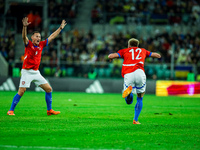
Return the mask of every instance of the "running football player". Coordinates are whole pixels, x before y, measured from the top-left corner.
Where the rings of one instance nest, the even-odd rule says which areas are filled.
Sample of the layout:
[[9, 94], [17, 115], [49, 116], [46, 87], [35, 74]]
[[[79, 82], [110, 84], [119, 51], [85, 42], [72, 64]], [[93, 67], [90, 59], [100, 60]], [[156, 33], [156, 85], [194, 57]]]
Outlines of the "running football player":
[[125, 100], [127, 104], [132, 104], [133, 100], [133, 90], [136, 89], [137, 97], [137, 102], [135, 106], [135, 115], [133, 119], [133, 124], [141, 124], [138, 120], [141, 111], [143, 106], [143, 102], [142, 102], [144, 94], [145, 94], [146, 86], [146, 77], [144, 69], [144, 64], [146, 56], [147, 57], [161, 58], [161, 55], [157, 53], [148, 51], [146, 49], [138, 47], [139, 43], [140, 42], [136, 39], [132, 38], [128, 41], [128, 48], [119, 50], [117, 53], [113, 53], [108, 55], [108, 58], [112, 60], [112, 59], [117, 58], [123, 58], [124, 60], [122, 67], [122, 76], [124, 79], [124, 91], [122, 95], [122, 97], [126, 99]]

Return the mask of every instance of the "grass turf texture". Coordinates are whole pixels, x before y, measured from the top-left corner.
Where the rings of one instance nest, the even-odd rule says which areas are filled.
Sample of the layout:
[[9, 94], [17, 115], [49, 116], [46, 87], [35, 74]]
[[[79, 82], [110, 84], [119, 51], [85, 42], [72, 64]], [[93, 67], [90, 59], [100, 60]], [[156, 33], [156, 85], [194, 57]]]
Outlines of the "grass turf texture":
[[47, 116], [46, 111], [45, 95], [43, 92], [39, 93], [27, 91], [18, 104], [15, 110], [15, 116], [7, 116], [6, 114], [11, 105], [12, 99], [16, 92], [0, 92], [0, 149], [14, 149], [14, 147], [4, 146], [7, 145], [12, 145], [19, 146], [19, 149], [43, 149], [42, 146], [46, 149], [72, 148], [107, 149], [188, 149], [186, 150], [200, 149], [200, 98], [166, 97], [157, 97], [153, 95], [145, 95], [143, 102], [143, 109], [139, 118], [141, 125], [133, 125], [132, 121], [134, 113], [134, 108], [136, 100], [136, 96], [134, 94], [134, 101], [132, 105], [127, 105], [121, 95], [122, 94], [96, 94], [57, 92], [53, 92], [53, 109], [61, 111], [61, 114], [54, 116]]

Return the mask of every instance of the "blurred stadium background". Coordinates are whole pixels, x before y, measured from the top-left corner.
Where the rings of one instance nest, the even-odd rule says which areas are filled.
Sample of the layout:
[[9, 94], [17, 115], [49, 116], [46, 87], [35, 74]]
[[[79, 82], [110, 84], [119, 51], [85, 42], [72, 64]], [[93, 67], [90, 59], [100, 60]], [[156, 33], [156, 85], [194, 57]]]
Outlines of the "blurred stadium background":
[[[200, 97], [200, 0], [0, 0], [0, 126], [0, 149], [6, 150], [15, 149], [57, 149], [145, 149], [174, 149], [178, 150], [183, 149], [200, 150], [199, 142], [200, 104], [199, 98], [177, 97], [169, 95]], [[63, 18], [68, 24], [57, 38], [43, 51], [40, 69], [41, 74], [48, 80], [53, 89], [53, 109], [61, 111], [60, 115], [46, 117], [46, 107], [44, 99], [44, 93], [30, 91], [41, 91], [41, 89], [32, 84], [15, 111], [16, 117], [6, 115], [14, 95], [18, 89], [22, 64], [24, 57], [24, 47], [21, 34], [22, 28], [22, 19], [26, 15], [32, 23], [28, 28], [28, 39], [34, 30], [40, 31], [44, 41], [59, 26]], [[127, 105], [122, 98], [123, 79], [121, 75], [122, 59], [117, 59], [110, 63], [106, 55], [127, 47], [127, 40], [132, 37], [140, 39], [140, 46], [162, 55], [161, 59], [146, 58], [145, 69], [147, 77], [147, 89], [144, 101], [144, 108], [140, 116], [141, 126], [133, 126], [132, 121], [134, 105]], [[107, 93], [105, 94], [94, 94], [96, 93]]]
[[[32, 24], [28, 28], [28, 38], [34, 30], [40, 31], [43, 40], [49, 36], [52, 32], [58, 28], [63, 18], [68, 24], [58, 37], [47, 47], [43, 51], [40, 69], [42, 75], [47, 78], [55, 91], [71, 91], [100, 93], [107, 92], [121, 92], [123, 80], [121, 76], [122, 59], [117, 59], [110, 63], [107, 57], [109, 53], [117, 51], [127, 46], [127, 40], [132, 37], [136, 38], [140, 40], [140, 47], [144, 47], [150, 51], [159, 53], [163, 56], [159, 60], [151, 58], [146, 59], [145, 69], [148, 81], [147, 93], [155, 94], [156, 80], [185, 81], [192, 81], [190, 82], [200, 81], [200, 10], [200, 2], [196, 0], [189, 1], [185, 0], [94, 0], [0, 0], [0, 18], [1, 22], [0, 27], [0, 69], [0, 90], [6, 91], [11, 90], [17, 90], [19, 83], [20, 72], [23, 60], [24, 48], [23, 42], [21, 37], [22, 23], [21, 21], [23, 17], [27, 16]], [[34, 87], [30, 90], [40, 90]]]

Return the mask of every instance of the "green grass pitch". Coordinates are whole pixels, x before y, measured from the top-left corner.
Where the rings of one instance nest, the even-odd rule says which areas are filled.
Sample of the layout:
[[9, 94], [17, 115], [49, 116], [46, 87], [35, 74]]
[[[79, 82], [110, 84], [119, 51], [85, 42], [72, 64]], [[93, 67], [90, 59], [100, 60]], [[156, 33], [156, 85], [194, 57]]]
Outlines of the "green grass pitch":
[[144, 95], [143, 108], [139, 118], [141, 125], [133, 125], [132, 121], [134, 113], [134, 107], [136, 102], [136, 98], [134, 94], [134, 101], [132, 105], [127, 105], [121, 95], [122, 94], [93, 94], [79, 93], [57, 92], [53, 92], [53, 101], [52, 105], [54, 110], [59, 110], [62, 114], [55, 116], [46, 116], [46, 110], [45, 95], [42, 91], [41, 93], [27, 91], [18, 104], [15, 110], [15, 116], [7, 116], [6, 114], [11, 105], [12, 99], [16, 92], [0, 92], [0, 150], [15, 149], [70, 149], [74, 148], [81, 149], [142, 149], [148, 150], [151, 149], [158, 149], [169, 150], [174, 149], [181, 150], [185, 149], [190, 150], [200, 149], [200, 98], [165, 97], [157, 97], [154, 95]]

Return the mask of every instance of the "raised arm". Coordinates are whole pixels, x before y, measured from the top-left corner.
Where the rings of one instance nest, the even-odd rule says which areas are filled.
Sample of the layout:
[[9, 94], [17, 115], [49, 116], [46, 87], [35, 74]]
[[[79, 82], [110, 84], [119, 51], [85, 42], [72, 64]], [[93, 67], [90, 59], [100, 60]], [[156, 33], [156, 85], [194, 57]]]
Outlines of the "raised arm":
[[30, 23], [31, 25], [31, 22], [28, 22], [28, 18], [26, 17], [22, 19], [23, 26], [22, 33], [22, 38], [25, 45], [27, 45], [29, 40], [27, 36], [27, 27]]
[[153, 52], [152, 51], [151, 57], [156, 58], [161, 58], [161, 55], [157, 53]]
[[65, 26], [67, 24], [65, 20], [62, 20], [62, 22], [59, 28], [48, 37], [48, 44], [54, 39], [56, 38], [61, 31]]

